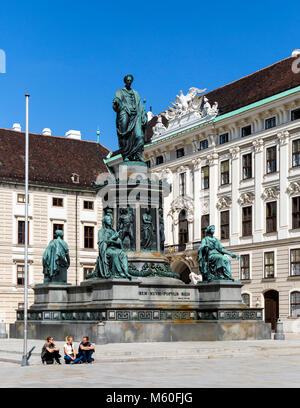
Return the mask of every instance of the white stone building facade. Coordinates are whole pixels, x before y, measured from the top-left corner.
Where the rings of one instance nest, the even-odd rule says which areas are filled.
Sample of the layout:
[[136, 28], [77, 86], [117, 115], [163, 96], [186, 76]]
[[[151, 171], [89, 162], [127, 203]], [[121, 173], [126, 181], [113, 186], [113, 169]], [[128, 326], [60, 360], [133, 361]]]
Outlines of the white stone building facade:
[[[242, 260], [232, 260], [232, 276], [244, 283], [242, 291], [244, 302], [250, 306], [264, 308], [265, 320], [275, 326], [278, 316], [283, 320], [286, 331], [300, 331], [300, 198], [300, 75], [291, 72], [292, 59], [290, 58], [210, 93], [204, 98], [200, 89], [196, 98], [189, 100], [188, 96], [197, 88], [191, 88], [185, 97], [182, 92], [176, 98], [173, 109], [160, 114], [154, 123], [151, 140], [145, 150], [145, 157], [152, 172], [167, 179], [172, 187], [172, 193], [164, 201], [165, 233], [165, 251], [174, 271], [181, 274], [183, 280], [188, 283], [190, 271], [199, 274], [197, 251], [206, 226], [213, 224], [216, 228], [215, 235], [227, 249], [241, 256]], [[252, 91], [252, 98], [243, 98], [243, 88], [246, 93]], [[273, 77], [279, 81], [276, 86], [271, 85]], [[109, 160], [112, 165], [117, 161], [118, 156]], [[270, 89], [262, 93], [264, 87]]]

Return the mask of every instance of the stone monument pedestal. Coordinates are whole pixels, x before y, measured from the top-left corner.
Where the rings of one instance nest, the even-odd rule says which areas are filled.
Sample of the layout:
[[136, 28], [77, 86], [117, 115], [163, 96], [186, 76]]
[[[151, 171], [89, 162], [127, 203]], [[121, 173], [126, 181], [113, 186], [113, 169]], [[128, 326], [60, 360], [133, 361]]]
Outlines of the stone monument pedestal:
[[[57, 340], [64, 340], [65, 336], [72, 335], [75, 341], [79, 341], [83, 335], [88, 335], [95, 344], [122, 342], [207, 341], [249, 339], [271, 339], [271, 326], [262, 321], [262, 309], [250, 308], [242, 303], [241, 294], [241, 283], [224, 281], [208, 283], [201, 282], [197, 285], [187, 285], [178, 279], [162, 277], [138, 277], [131, 281], [123, 279], [93, 279], [82, 282], [80, 286], [54, 285], [43, 285], [34, 287], [35, 302], [28, 312], [28, 338], [42, 339], [51, 334]], [[23, 311], [17, 311], [17, 322], [11, 326], [11, 337], [23, 338]]]

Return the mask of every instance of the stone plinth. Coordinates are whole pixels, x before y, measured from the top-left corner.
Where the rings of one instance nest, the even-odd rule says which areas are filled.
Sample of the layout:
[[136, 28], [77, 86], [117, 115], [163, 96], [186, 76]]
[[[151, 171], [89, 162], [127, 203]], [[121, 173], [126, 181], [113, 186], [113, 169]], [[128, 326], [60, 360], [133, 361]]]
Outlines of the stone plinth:
[[[76, 342], [84, 335], [88, 335], [98, 345], [108, 342], [183, 341], [256, 339], [271, 339], [271, 326], [262, 321], [262, 310], [257, 308], [249, 308], [241, 302], [241, 282], [227, 282], [201, 283], [197, 285], [187, 285], [178, 279], [162, 277], [148, 277], [129, 280], [121, 279], [91, 279], [76, 286], [41, 285], [34, 288], [35, 302], [28, 312], [28, 338], [45, 338], [51, 333], [57, 340], [63, 340], [66, 335], [72, 334]], [[11, 326], [11, 337], [22, 337], [23, 319], [23, 311], [17, 310], [17, 323]]]
[[206, 308], [212, 308], [216, 307], [220, 308], [236, 306], [242, 306], [241, 289], [243, 285], [240, 281], [217, 281], [213, 282], [198, 282], [197, 286], [199, 291], [201, 307]]

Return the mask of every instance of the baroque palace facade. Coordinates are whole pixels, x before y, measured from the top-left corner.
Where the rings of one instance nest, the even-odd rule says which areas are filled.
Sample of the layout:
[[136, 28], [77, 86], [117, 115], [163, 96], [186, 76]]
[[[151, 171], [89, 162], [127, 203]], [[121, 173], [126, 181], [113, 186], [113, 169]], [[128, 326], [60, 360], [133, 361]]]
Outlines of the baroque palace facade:
[[[170, 109], [151, 118], [147, 129], [148, 143], [145, 149], [145, 157], [152, 172], [167, 179], [172, 187], [172, 192], [164, 202], [165, 234], [165, 252], [174, 271], [181, 274], [182, 280], [189, 284], [191, 271], [198, 274], [197, 250], [208, 225], [214, 224], [216, 228], [215, 235], [227, 249], [239, 255], [241, 260], [231, 260], [233, 277], [244, 284], [242, 291], [244, 303], [252, 307], [263, 307], [266, 322], [271, 322], [274, 329], [278, 317], [283, 319], [286, 331], [300, 331], [300, 74], [292, 71], [293, 58], [288, 58], [275, 64], [201, 96], [206, 91], [191, 87], [186, 96], [181, 91]], [[109, 166], [121, 159], [115, 153], [105, 161]]]
[[[97, 143], [80, 140], [80, 132], [70, 131], [63, 137], [52, 136], [50, 129], [44, 129], [43, 134], [30, 134], [29, 145], [29, 262], [28, 270], [29, 290], [29, 306], [33, 301], [33, 285], [43, 282], [42, 255], [57, 228], [64, 230], [64, 237], [69, 246], [71, 263], [68, 273], [68, 283], [79, 284], [95, 265], [97, 254], [97, 233], [102, 217], [102, 204], [92, 187], [92, 183], [98, 175], [107, 171], [103, 161], [109, 150]], [[24, 249], [25, 201], [24, 175], [25, 161], [25, 135], [16, 123], [13, 130], [0, 129], [0, 322], [13, 323], [16, 319], [16, 309], [24, 308]]]

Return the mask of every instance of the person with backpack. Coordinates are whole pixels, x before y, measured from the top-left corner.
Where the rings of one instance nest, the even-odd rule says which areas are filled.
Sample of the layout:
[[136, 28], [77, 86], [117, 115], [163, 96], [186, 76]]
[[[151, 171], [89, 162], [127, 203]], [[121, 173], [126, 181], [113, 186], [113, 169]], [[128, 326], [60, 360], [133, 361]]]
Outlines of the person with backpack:
[[52, 336], [48, 336], [44, 345], [42, 349], [41, 356], [42, 361], [43, 365], [46, 361], [46, 364], [53, 364], [55, 359], [56, 364], [61, 364], [60, 359], [61, 355], [59, 353], [59, 347], [54, 344], [54, 339]]

